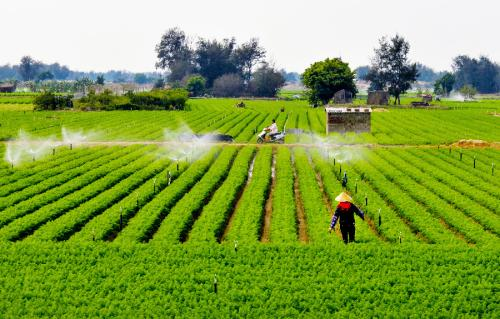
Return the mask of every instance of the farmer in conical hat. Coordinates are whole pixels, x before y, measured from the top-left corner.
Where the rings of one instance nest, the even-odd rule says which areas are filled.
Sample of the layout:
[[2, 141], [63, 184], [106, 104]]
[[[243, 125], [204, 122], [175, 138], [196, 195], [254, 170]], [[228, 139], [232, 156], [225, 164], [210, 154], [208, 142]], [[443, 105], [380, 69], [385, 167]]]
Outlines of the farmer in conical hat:
[[339, 202], [339, 203], [332, 218], [329, 230], [330, 234], [334, 228], [336, 224], [338, 219], [340, 219], [340, 228], [342, 235], [343, 240], [346, 244], [349, 242], [355, 242], [355, 221], [354, 214], [357, 214], [360, 218], [364, 220], [364, 213], [357, 207], [352, 203], [352, 198], [345, 192], [343, 192], [334, 199]]

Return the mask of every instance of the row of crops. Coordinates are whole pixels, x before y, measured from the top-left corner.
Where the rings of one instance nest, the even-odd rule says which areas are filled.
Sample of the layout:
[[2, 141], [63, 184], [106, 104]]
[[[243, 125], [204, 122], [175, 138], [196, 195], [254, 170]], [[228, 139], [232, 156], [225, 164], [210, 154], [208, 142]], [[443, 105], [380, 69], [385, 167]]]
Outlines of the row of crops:
[[1, 166], [0, 171], [0, 240], [34, 242], [57, 241], [88, 242], [96, 241], [169, 243], [224, 243], [244, 245], [260, 242], [283, 243], [341, 243], [340, 233], [328, 234], [327, 229], [336, 204], [334, 197], [343, 190], [340, 181], [344, 176], [348, 177], [347, 189], [367, 216], [366, 222], [360, 221], [356, 224], [358, 242], [366, 243], [426, 243], [489, 246], [497, 243], [500, 232], [500, 182], [495, 175], [494, 164], [500, 158], [500, 153], [493, 149], [456, 151], [431, 149], [407, 148], [402, 149], [384, 148], [367, 149], [354, 147], [338, 149], [273, 146], [214, 146], [196, 160], [171, 159], [172, 150], [153, 145], [135, 145], [70, 149], [66, 147], [58, 148], [55, 154], [17, 167]]
[[407, 110], [403, 109], [372, 113], [372, 133], [353, 134], [355, 133], [325, 135], [325, 115], [323, 109], [297, 108], [285, 108], [284, 112], [267, 110], [265, 108], [221, 110], [214, 108], [208, 108], [204, 110], [163, 112], [155, 111], [78, 112], [3, 112], [0, 121], [0, 139], [4, 141], [17, 138], [20, 129], [31, 135], [39, 137], [60, 136], [62, 127], [74, 130], [82, 130], [93, 135], [93, 139], [99, 141], [140, 141], [145, 140], [160, 141], [164, 140], [164, 130], [176, 130], [187, 127], [195, 133], [217, 132], [233, 136], [237, 142], [255, 142], [257, 133], [270, 124], [272, 119], [276, 119], [279, 129], [285, 128], [290, 132], [286, 137], [286, 143], [343, 143], [354, 144], [359, 143], [382, 144], [430, 144], [453, 143], [461, 139], [479, 139], [487, 141], [499, 141], [498, 117], [486, 110]]
[[169, 317], [195, 318], [216, 317], [337, 317], [474, 317], [497, 318], [500, 313], [498, 302], [498, 250], [480, 250], [469, 247], [414, 245], [399, 245], [390, 248], [378, 245], [318, 246], [282, 246], [266, 245], [241, 247], [236, 251], [230, 246], [176, 246], [136, 245], [111, 247], [105, 244], [93, 243], [87, 245], [61, 244], [25, 244], [6, 245], [0, 243], [2, 254], [0, 265], [2, 276], [0, 311], [5, 318], [29, 317]]

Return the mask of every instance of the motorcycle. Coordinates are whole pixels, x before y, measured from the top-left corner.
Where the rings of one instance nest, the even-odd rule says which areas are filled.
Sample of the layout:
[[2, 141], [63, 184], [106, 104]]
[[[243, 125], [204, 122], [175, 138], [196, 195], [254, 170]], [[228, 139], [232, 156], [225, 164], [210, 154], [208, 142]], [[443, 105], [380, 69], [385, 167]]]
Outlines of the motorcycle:
[[258, 133], [257, 142], [258, 144], [267, 143], [276, 143], [283, 144], [286, 134], [286, 132], [284, 131], [273, 134], [267, 134], [271, 131], [268, 129], [264, 129], [259, 135]]

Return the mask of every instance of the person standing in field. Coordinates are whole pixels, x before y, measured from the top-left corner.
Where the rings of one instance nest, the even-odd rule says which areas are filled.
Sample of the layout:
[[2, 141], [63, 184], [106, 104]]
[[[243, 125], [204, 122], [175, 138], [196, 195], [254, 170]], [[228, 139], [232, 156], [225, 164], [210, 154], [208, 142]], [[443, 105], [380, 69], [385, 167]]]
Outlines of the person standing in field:
[[352, 203], [352, 199], [347, 193], [343, 192], [334, 199], [339, 202], [331, 221], [329, 230], [330, 234], [334, 228], [336, 224], [338, 219], [340, 219], [339, 222], [343, 240], [345, 244], [355, 241], [355, 219], [354, 214], [357, 214], [360, 218], [364, 220], [364, 213], [357, 207]]

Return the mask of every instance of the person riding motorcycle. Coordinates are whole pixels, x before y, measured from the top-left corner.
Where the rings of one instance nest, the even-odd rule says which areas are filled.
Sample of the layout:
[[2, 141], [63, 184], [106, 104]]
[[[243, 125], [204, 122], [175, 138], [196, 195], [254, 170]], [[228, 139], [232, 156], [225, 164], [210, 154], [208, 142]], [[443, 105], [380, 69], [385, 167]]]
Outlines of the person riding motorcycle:
[[260, 138], [265, 139], [266, 134], [269, 134], [270, 137], [279, 133], [277, 125], [275, 119], [273, 119], [271, 125], [263, 129], [263, 130], [259, 135]]

